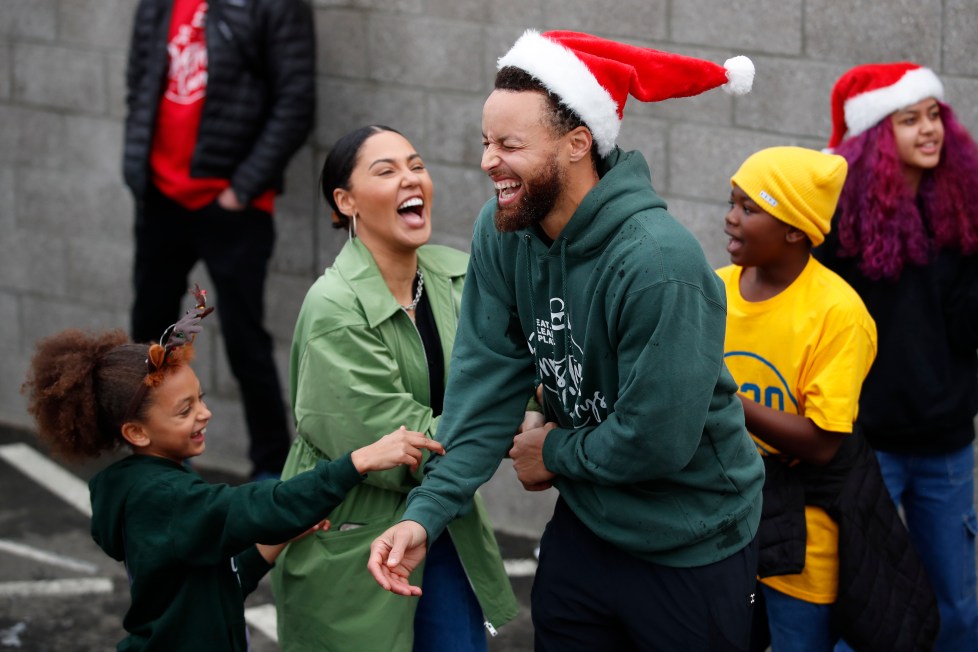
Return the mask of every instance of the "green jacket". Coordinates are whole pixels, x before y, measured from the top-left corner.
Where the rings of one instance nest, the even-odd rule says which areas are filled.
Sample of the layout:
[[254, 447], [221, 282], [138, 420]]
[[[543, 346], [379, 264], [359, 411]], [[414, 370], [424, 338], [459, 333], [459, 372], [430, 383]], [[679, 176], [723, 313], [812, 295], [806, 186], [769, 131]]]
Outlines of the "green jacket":
[[244, 652], [248, 650], [243, 601], [270, 567], [255, 549], [255, 543], [278, 543], [295, 537], [323, 518], [361, 478], [347, 455], [332, 462], [325, 462], [287, 482], [256, 482], [237, 487], [207, 483], [187, 467], [155, 456], [131, 455], [98, 472], [90, 482], [92, 509], [91, 529], [94, 540], [112, 558], [125, 562], [130, 579], [131, 604], [122, 624], [129, 635], [117, 645], [120, 651]]
[[[288, 457], [283, 478], [299, 472], [324, 459], [331, 459], [372, 442], [402, 425], [435, 436], [440, 418], [431, 416], [427, 365], [419, 332], [389, 291], [369, 251], [357, 239], [346, 244], [331, 267], [311, 286], [300, 311], [291, 348], [291, 401], [298, 435]], [[402, 516], [408, 492], [420, 482], [421, 470], [413, 476], [404, 466], [371, 474], [330, 514], [332, 530], [292, 543], [280, 557], [272, 576], [278, 609], [279, 635], [283, 650], [412, 650], [413, 618], [417, 601], [383, 591], [365, 569], [371, 541]], [[513, 618], [518, 609], [492, 529], [479, 497], [459, 510], [465, 514], [447, 526], [479, 601], [490, 631]], [[418, 251], [419, 266], [424, 273], [424, 291], [432, 308], [446, 361], [450, 360], [468, 255], [446, 247], [428, 244]], [[421, 582], [421, 568], [411, 580]]]
[[639, 557], [667, 566], [688, 567], [714, 563], [742, 549], [755, 536], [760, 518], [763, 465], [746, 430], [736, 385], [722, 361], [726, 314], [724, 286], [708, 264], [696, 239], [666, 211], [665, 203], [653, 190], [647, 165], [640, 153], [615, 150], [599, 166], [600, 181], [586, 196], [554, 243], [544, 240], [537, 228], [502, 234], [493, 227], [494, 201], [486, 204], [476, 224], [459, 329], [444, 402], [452, 407], [443, 418], [439, 435], [448, 453], [428, 462], [424, 485], [412, 491], [404, 518], [420, 522], [432, 537], [463, 507], [468, 496], [491, 476], [507, 453], [528, 395], [542, 381], [545, 412], [559, 427], [549, 432], [542, 452], [545, 466], [557, 475], [553, 485], [586, 526], [608, 542]]

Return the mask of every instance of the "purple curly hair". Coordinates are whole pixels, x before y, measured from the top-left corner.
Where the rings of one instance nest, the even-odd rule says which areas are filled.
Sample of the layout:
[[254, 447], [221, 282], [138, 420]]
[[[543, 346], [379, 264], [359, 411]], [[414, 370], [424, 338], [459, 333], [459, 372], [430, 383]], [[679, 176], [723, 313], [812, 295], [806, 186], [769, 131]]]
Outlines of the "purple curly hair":
[[949, 106], [939, 102], [945, 134], [942, 155], [937, 167], [924, 173], [917, 196], [913, 195], [903, 176], [891, 121], [887, 118], [860, 135], [844, 140], [834, 151], [848, 160], [849, 172], [839, 203], [839, 217], [836, 227], [840, 244], [839, 255], [846, 257], [860, 257], [860, 270], [873, 280], [898, 278], [905, 265], [925, 265], [937, 249], [954, 249], [966, 254], [978, 253], [978, 216], [973, 209], [978, 203], [978, 148], [965, 127], [958, 122]]

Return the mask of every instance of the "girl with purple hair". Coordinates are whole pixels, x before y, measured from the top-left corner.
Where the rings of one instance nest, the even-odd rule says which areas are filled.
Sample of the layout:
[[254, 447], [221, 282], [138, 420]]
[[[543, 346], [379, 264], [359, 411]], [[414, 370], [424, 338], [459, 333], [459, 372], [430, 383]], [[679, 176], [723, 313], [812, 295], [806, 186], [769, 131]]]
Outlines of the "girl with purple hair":
[[941, 621], [937, 650], [978, 650], [978, 602], [976, 596], [974, 473], [974, 418], [978, 408], [978, 152], [974, 141], [943, 100], [943, 86], [935, 73], [914, 63], [863, 64], [848, 71], [836, 83], [832, 91], [833, 133], [828, 146], [848, 160], [849, 172], [828, 239], [813, 253], [841, 276], [860, 294], [878, 327], [878, 356], [862, 388], [857, 422], [877, 453], [886, 485], [895, 502], [903, 507], [911, 537], [922, 558], [939, 602]]

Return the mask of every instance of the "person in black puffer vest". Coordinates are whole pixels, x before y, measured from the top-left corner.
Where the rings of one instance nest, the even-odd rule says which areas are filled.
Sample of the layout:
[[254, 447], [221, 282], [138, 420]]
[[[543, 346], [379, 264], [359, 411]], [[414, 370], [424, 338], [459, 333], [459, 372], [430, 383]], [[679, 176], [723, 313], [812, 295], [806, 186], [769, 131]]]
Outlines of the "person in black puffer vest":
[[125, 124], [124, 178], [135, 199], [134, 302], [131, 315], [131, 336], [138, 342], [149, 342], [177, 318], [191, 268], [203, 259], [216, 290], [228, 361], [240, 388], [248, 428], [253, 478], [279, 475], [291, 441], [282, 390], [273, 357], [271, 338], [263, 326], [265, 278], [275, 239], [273, 216], [275, 196], [283, 190], [283, 170], [312, 130], [315, 111], [315, 37], [311, 7], [303, 0], [141, 0], [135, 12], [127, 71], [127, 116]]

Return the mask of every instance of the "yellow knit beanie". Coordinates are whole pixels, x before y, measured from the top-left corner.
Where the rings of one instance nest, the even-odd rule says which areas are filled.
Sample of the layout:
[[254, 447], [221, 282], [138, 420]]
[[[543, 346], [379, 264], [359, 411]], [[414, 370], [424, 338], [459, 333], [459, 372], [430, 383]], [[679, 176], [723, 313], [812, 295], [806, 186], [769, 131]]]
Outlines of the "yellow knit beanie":
[[823, 242], [827, 233], [847, 174], [847, 161], [841, 156], [795, 146], [783, 146], [764, 149], [750, 156], [731, 179], [731, 184], [739, 187], [760, 207], [775, 218], [804, 232], [815, 247]]

